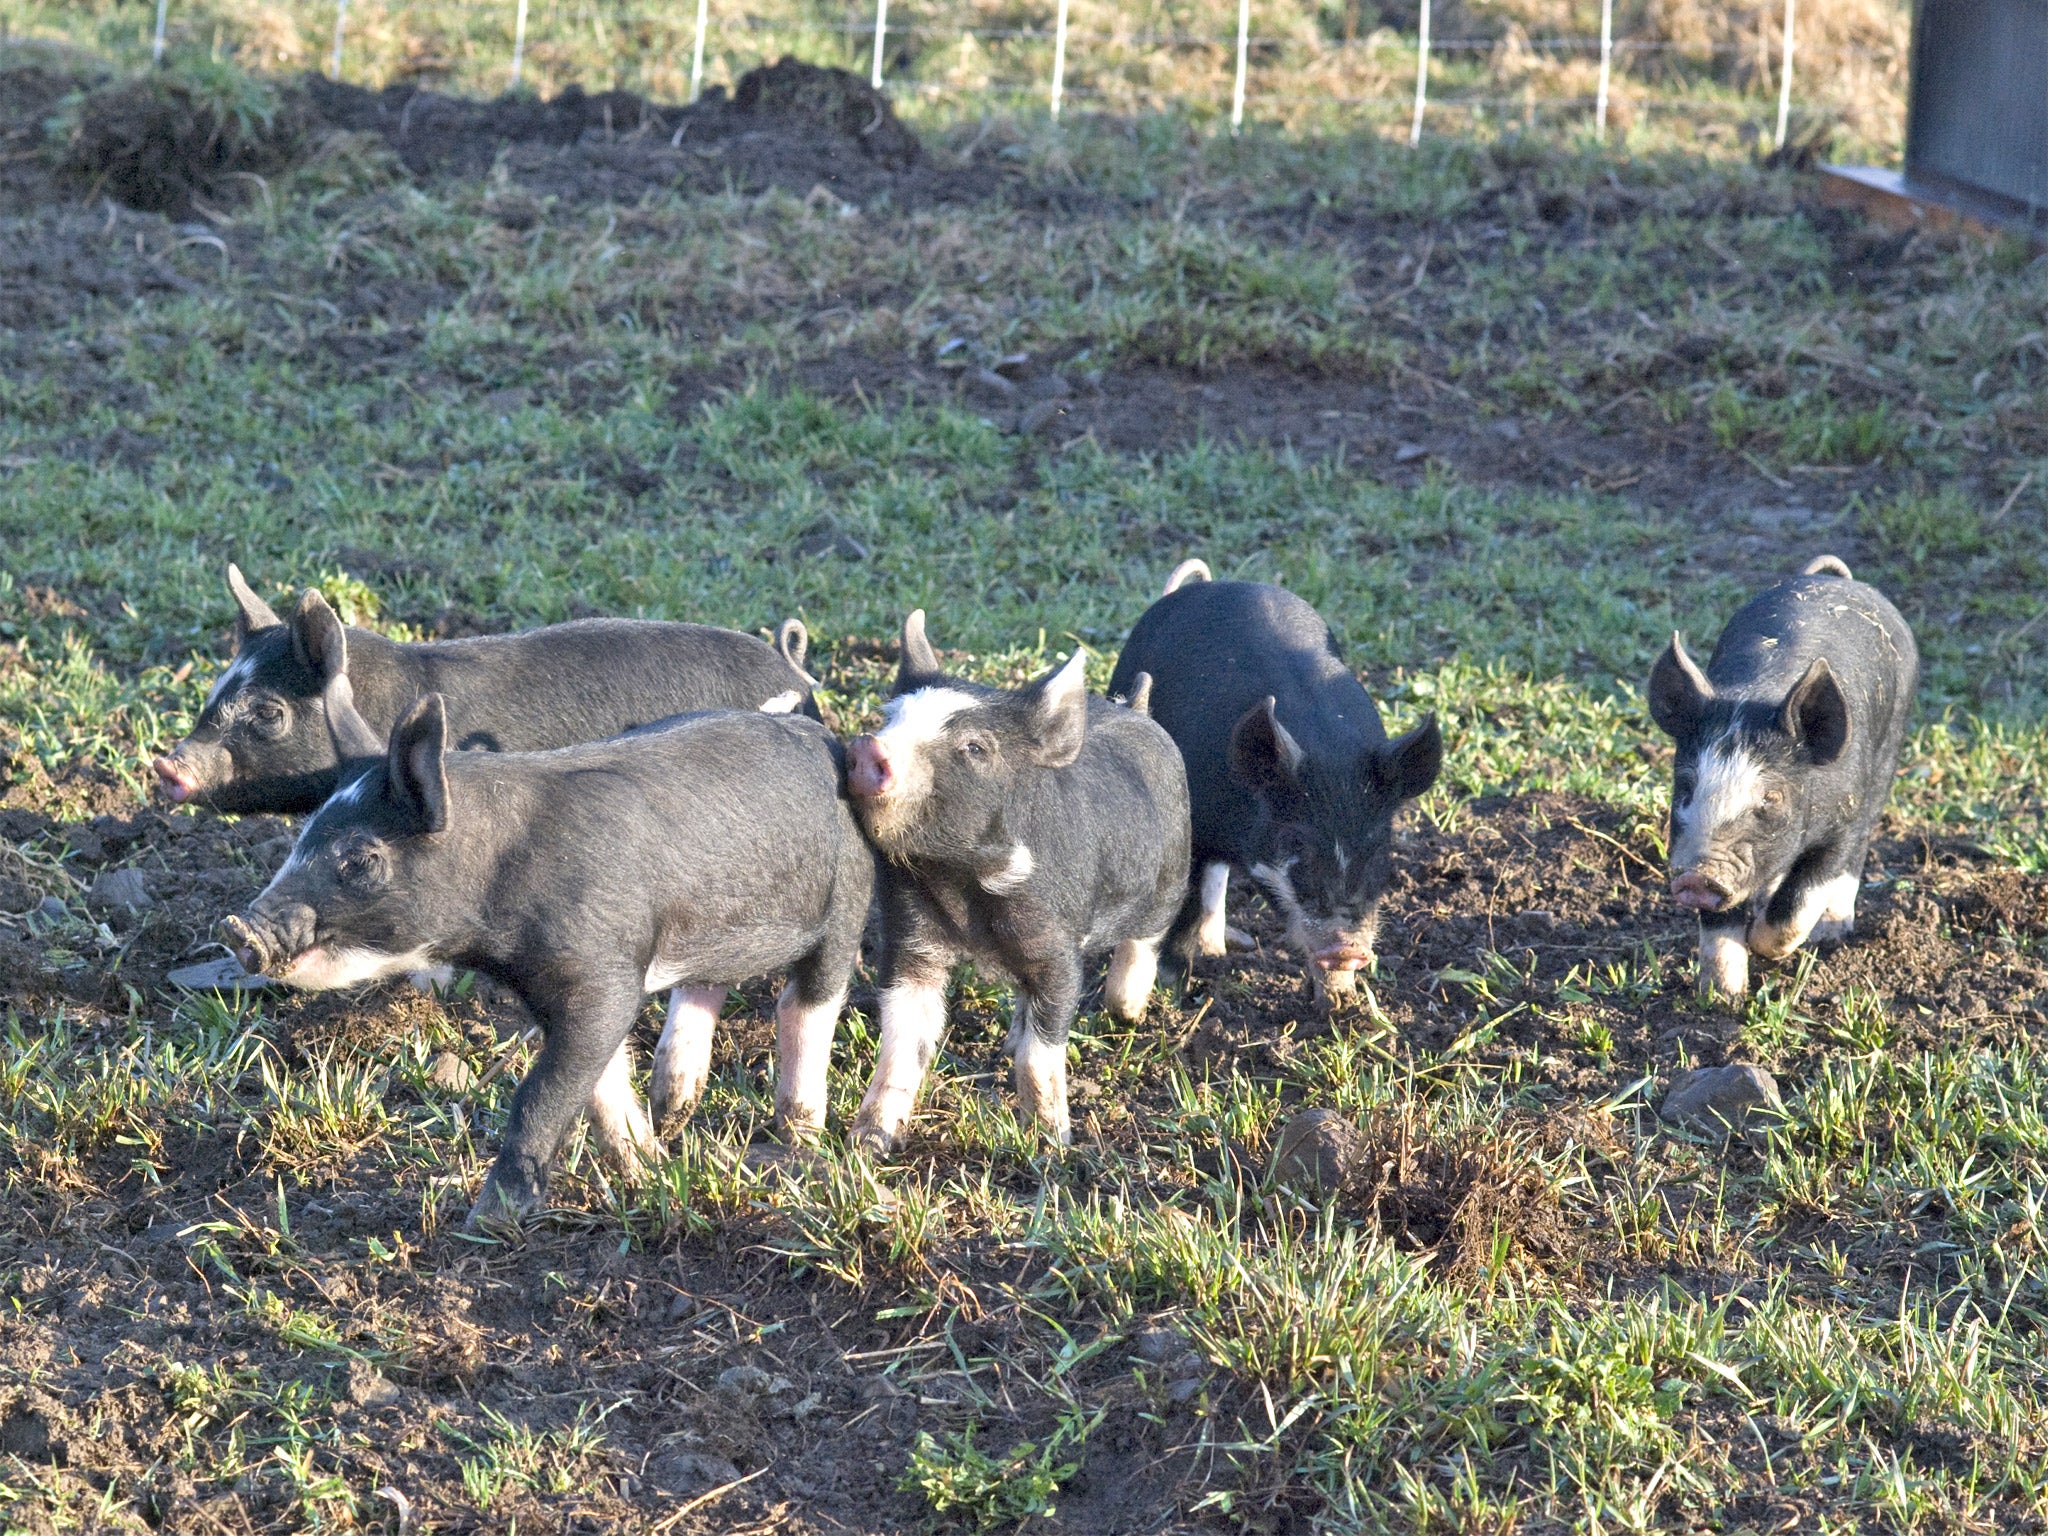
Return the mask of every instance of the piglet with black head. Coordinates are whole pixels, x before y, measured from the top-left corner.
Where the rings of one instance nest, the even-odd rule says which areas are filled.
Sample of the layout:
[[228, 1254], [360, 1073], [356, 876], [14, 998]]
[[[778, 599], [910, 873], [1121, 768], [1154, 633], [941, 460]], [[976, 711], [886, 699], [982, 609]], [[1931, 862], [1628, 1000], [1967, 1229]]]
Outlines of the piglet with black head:
[[1669, 846], [1672, 897], [1700, 917], [1700, 992], [1738, 999], [1748, 991], [1750, 954], [1780, 959], [1811, 939], [1843, 939], [1850, 934], [1868, 847], [1897, 769], [1918, 677], [1917, 650], [1910, 629], [1890, 602], [1832, 557], [1822, 557], [1744, 604], [1725, 627], [1703, 672], [1675, 633], [1648, 680], [1649, 712], [1676, 743]]
[[1066, 1041], [1082, 995], [1084, 959], [1110, 951], [1105, 1003], [1117, 1017], [1135, 1021], [1147, 1007], [1163, 939], [1186, 889], [1188, 827], [1184, 776], [1171, 740], [1144, 714], [1087, 693], [1081, 652], [1022, 690], [991, 689], [946, 675], [928, 642], [921, 610], [905, 621], [899, 675], [880, 730], [857, 738], [848, 749], [848, 783], [860, 822], [885, 860], [879, 1050], [875, 1074], [853, 1127], [856, 1140], [878, 1151], [897, 1145], [944, 1029], [946, 981], [955, 958], [972, 958], [1014, 977], [1019, 989], [1009, 1038], [1020, 1116], [1064, 1145], [1070, 1134], [1066, 1087]]
[[[485, 1222], [525, 1214], [543, 1198], [552, 1155], [580, 1113], [588, 1113], [599, 1145], [629, 1167], [654, 1150], [652, 1128], [634, 1093], [625, 1042], [646, 992], [673, 988], [654, 1073], [655, 1113], [686, 1112], [708, 1077], [713, 1029], [728, 985], [778, 972], [789, 977], [778, 1004], [776, 1121], [787, 1134], [810, 1135], [824, 1126], [828, 1052], [873, 896], [875, 862], [844, 797], [841, 748], [821, 724], [787, 713], [704, 712], [616, 739], [539, 753], [451, 753], [444, 701], [431, 694], [400, 719], [386, 747], [306, 823], [287, 862], [245, 913], [223, 925], [243, 964], [295, 987], [324, 990], [436, 967], [470, 968], [515, 990], [541, 1025], [547, 1041], [514, 1098], [506, 1139], [472, 1217]], [[356, 760], [375, 736], [361, 724], [342, 732], [338, 754]], [[345, 695], [329, 694], [340, 721], [352, 713]]]
[[1191, 798], [1193, 855], [1200, 882], [1171, 946], [1220, 955], [1229, 941], [1224, 902], [1232, 869], [1251, 878], [1285, 918], [1289, 945], [1302, 960], [1319, 1000], [1352, 992], [1357, 973], [1374, 963], [1379, 907], [1392, 879], [1393, 822], [1399, 807], [1430, 789], [1441, 768], [1442, 741], [1434, 715], [1390, 742], [1371, 698], [1346, 664], [1324, 619], [1302, 598], [1270, 584], [1211, 581], [1205, 563], [1189, 559], [1170, 576], [1163, 596], [1142, 615], [1122, 651], [1109, 691], [1129, 692], [1140, 674], [1150, 674], [1150, 712], [1176, 743], [1185, 761]]
[[440, 692], [446, 700], [449, 743], [463, 749], [529, 752], [602, 739], [684, 712], [721, 708], [753, 710], [773, 705], [818, 718], [803, 662], [808, 637], [800, 621], [785, 620], [773, 645], [755, 637], [709, 626], [619, 619], [586, 619], [518, 634], [421, 643], [397, 643], [369, 630], [344, 625], [318, 591], [307, 590], [284, 620], [229, 565], [228, 584], [236, 605], [234, 658], [215, 683], [189, 736], [153, 762], [161, 794], [172, 803], [200, 802], [224, 811], [302, 813], [317, 809], [339, 784], [348, 766], [334, 754], [325, 694], [337, 678], [347, 678], [360, 717], [380, 746], [399, 718], [425, 693]]

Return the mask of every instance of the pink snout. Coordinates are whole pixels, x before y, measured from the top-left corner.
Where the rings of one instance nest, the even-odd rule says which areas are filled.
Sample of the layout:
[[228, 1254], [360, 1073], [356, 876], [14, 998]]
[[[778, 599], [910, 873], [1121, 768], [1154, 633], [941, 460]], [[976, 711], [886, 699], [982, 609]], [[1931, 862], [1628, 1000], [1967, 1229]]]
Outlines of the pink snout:
[[158, 779], [158, 787], [164, 798], [175, 804], [185, 803], [198, 795], [201, 787], [197, 779], [184, 764], [169, 756], [159, 756], [154, 759], [152, 765]]
[[865, 798], [877, 797], [888, 791], [896, 778], [887, 750], [876, 736], [862, 735], [852, 740], [847, 749], [847, 769], [849, 790], [855, 796]]
[[1680, 905], [1689, 909], [1709, 912], [1718, 910], [1724, 906], [1729, 894], [1697, 871], [1687, 871], [1673, 877], [1670, 888], [1675, 901]]
[[1317, 951], [1313, 956], [1314, 963], [1323, 970], [1330, 972], [1354, 972], [1370, 966], [1374, 958], [1371, 951], [1356, 945], [1339, 944]]

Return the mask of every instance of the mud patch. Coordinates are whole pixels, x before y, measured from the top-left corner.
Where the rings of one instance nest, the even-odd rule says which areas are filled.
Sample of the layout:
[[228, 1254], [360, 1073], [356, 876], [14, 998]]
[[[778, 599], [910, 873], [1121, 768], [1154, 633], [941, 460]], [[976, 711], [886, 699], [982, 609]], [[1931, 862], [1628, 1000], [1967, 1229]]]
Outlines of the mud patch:
[[205, 210], [237, 206], [251, 197], [263, 177], [293, 164], [305, 147], [309, 125], [300, 94], [276, 91], [254, 78], [221, 66], [193, 66], [193, 72], [154, 71], [89, 90], [71, 111], [71, 128], [58, 165], [61, 175], [87, 197], [109, 196], [136, 210], [185, 219]]

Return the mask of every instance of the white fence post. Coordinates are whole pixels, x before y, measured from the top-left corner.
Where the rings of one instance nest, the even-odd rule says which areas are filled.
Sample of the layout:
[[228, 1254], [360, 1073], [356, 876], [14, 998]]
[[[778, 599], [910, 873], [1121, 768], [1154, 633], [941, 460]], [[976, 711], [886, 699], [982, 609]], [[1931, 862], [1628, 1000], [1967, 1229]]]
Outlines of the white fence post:
[[1055, 120], [1059, 119], [1063, 98], [1065, 61], [1068, 34], [1069, 0], [1058, 0], [1056, 22], [1055, 45], [1050, 97], [1050, 115]]
[[152, 50], [152, 63], [159, 66], [162, 62], [165, 46], [168, 0], [158, 0]]
[[1430, 45], [1430, 0], [1421, 0], [1419, 16], [1418, 68], [1414, 109], [1410, 139], [1411, 148], [1419, 146], [1426, 104], [1426, 94]]
[[514, 42], [510, 76], [510, 87], [515, 88], [520, 84], [528, 6], [528, 0], [518, 0], [516, 13]]
[[871, 87], [878, 91], [882, 88], [884, 55], [886, 31], [887, 0], [877, 0], [877, 6], [871, 78]]
[[1775, 147], [1783, 149], [1787, 137], [1794, 64], [1794, 24], [1795, 0], [1785, 0], [1781, 60], [1781, 74]]
[[1241, 129], [1245, 96], [1250, 6], [1250, 0], [1240, 0], [1236, 41], [1235, 75], [1233, 91], [1231, 122], [1232, 133], [1237, 134]]
[[1612, 50], [1612, 22], [1613, 0], [1602, 0], [1599, 72], [1596, 99], [1596, 134], [1603, 143], [1606, 137]]
[[689, 101], [694, 104], [700, 97], [708, 16], [708, 0], [698, 0], [696, 9], [695, 30], [690, 78]]
[[348, 0], [337, 0], [337, 9], [333, 40], [330, 74], [332, 79], [338, 82], [341, 77], [344, 38], [348, 4]]

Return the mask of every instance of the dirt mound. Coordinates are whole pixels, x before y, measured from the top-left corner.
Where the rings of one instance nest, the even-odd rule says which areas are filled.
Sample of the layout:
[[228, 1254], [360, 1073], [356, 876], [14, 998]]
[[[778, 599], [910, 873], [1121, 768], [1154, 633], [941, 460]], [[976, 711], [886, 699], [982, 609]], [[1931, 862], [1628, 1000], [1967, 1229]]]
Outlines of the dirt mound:
[[302, 100], [296, 92], [279, 92], [241, 71], [199, 63], [116, 81], [90, 91], [76, 102], [60, 163], [61, 174], [89, 196], [108, 195], [137, 210], [186, 218], [202, 204], [229, 205], [247, 198], [257, 178], [281, 170], [297, 159], [305, 146], [307, 123]]
[[480, 176], [502, 160], [513, 178], [535, 189], [581, 200], [593, 196], [632, 197], [650, 187], [668, 185], [713, 192], [729, 185], [745, 191], [781, 186], [804, 193], [821, 184], [851, 199], [864, 198], [920, 163], [923, 151], [914, 133], [898, 121], [888, 99], [848, 72], [785, 59], [743, 75], [730, 99], [717, 88], [690, 106], [663, 106], [622, 90], [588, 93], [574, 84], [549, 101], [513, 96], [480, 102], [399, 84], [375, 91], [309, 77], [303, 87], [321, 122], [333, 130], [380, 133], [415, 176]]

